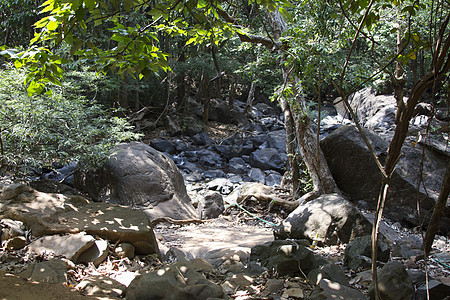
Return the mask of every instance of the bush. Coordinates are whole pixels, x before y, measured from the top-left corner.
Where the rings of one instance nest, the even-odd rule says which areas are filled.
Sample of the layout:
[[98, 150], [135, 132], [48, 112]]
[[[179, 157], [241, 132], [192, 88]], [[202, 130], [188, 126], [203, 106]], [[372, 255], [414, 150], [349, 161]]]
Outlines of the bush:
[[[83, 85], [67, 79], [61, 87], [54, 87], [52, 96], [40, 95], [28, 96], [26, 88], [23, 83], [25, 76], [25, 70], [18, 70], [6, 65], [0, 71], [0, 169], [4, 171], [10, 171], [16, 174], [31, 167], [38, 167], [50, 165], [55, 162], [62, 163], [77, 160], [85, 160], [96, 166], [100, 165], [109, 154], [110, 150], [120, 142], [137, 139], [140, 135], [132, 132], [132, 126], [128, 124], [126, 120], [113, 115], [113, 110], [106, 110], [94, 100], [89, 100], [80, 93], [86, 94], [86, 90], [78, 92], [72, 87]], [[70, 76], [66, 78], [81, 80], [89, 79], [88, 86], [93, 86], [92, 77], [96, 75], [91, 73], [86, 76]]]

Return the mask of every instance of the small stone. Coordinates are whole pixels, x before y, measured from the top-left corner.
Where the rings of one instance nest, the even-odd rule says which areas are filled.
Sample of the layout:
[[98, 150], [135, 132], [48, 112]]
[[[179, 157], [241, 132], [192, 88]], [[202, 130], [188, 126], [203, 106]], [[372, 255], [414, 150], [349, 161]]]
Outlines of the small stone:
[[304, 298], [304, 294], [302, 289], [298, 288], [290, 288], [285, 290], [285, 294], [286, 294], [290, 297], [297, 299], [302, 299]]
[[121, 243], [114, 249], [115, 254], [121, 258], [125, 258], [126, 257], [130, 259], [133, 259], [135, 255], [135, 248], [132, 244], [126, 243]]
[[24, 248], [26, 244], [26, 240], [25, 237], [21, 236], [16, 236], [18, 237], [14, 237], [6, 241], [5, 246], [6, 249], [11, 250], [18, 250]]
[[284, 282], [283, 280], [275, 279], [270, 279], [266, 282], [265, 286], [265, 290], [267, 290], [271, 293], [276, 293], [281, 290], [284, 286]]
[[108, 242], [104, 240], [100, 239], [99, 240], [95, 240], [95, 241], [92, 246], [82, 253], [81, 253], [77, 259], [77, 263], [84, 262], [91, 262], [97, 267], [105, 260], [108, 254]]

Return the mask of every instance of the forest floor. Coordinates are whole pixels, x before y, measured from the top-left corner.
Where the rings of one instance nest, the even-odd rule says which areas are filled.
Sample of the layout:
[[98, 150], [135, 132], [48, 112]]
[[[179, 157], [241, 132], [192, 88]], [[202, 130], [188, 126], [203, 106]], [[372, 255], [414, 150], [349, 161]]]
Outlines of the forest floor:
[[[31, 256], [24, 251], [8, 252], [0, 250], [1, 261], [0, 270], [0, 299], [84, 299], [74, 287], [85, 278], [95, 275], [101, 275], [113, 278], [125, 284], [131, 282], [139, 273], [157, 270], [170, 261], [162, 261], [154, 256], [136, 257], [132, 260], [115, 257], [112, 250], [106, 261], [96, 268], [92, 265], [79, 264], [68, 272], [68, 280], [66, 285], [31, 282], [14, 275], [25, 269], [33, 262], [44, 259]], [[249, 255], [251, 246], [265, 243], [273, 240], [273, 231], [270, 225], [248, 215], [236, 213], [207, 221], [201, 224], [178, 225], [163, 223], [156, 225], [154, 230], [158, 240], [161, 250], [166, 251], [172, 247], [179, 249], [184, 253], [196, 257], [203, 257], [212, 251], [220, 249], [225, 249]], [[272, 278], [283, 282], [282, 287], [277, 293], [280, 299], [301, 299], [309, 294], [313, 287], [308, 281], [301, 277], [279, 276], [275, 273], [270, 271], [259, 275], [245, 277], [251, 281], [248, 286], [237, 289], [229, 296], [234, 299], [267, 299], [267, 284]], [[406, 259], [394, 258], [404, 264], [409, 269], [427, 271], [430, 276], [450, 285], [450, 270], [430, 259], [426, 261], [422, 258], [414, 258]], [[343, 266], [345, 244], [327, 247], [315, 247], [310, 250], [336, 264]], [[370, 270], [361, 270], [355, 271], [345, 270], [352, 287], [366, 294], [371, 280]], [[388, 223], [384, 223], [383, 232], [390, 232], [391, 237], [418, 235], [414, 232], [399, 229]], [[229, 271], [221, 269], [217, 275], [207, 278], [222, 286], [232, 276]], [[436, 253], [450, 253], [450, 243], [442, 237], [438, 237], [435, 243]], [[256, 214], [261, 218], [271, 218], [276, 224], [282, 220], [275, 215], [266, 216], [262, 213]], [[96, 299], [118, 299], [113, 296], [96, 296]]]

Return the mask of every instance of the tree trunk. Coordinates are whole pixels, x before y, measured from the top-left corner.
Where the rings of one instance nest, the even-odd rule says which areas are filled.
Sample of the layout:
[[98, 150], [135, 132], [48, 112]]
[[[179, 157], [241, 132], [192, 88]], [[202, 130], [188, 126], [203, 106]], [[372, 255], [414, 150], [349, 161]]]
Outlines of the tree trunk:
[[[291, 110], [287, 101], [283, 96], [279, 100], [280, 105], [283, 113], [286, 133], [286, 150], [288, 159], [290, 176], [291, 188], [291, 193], [294, 198], [298, 198], [300, 195], [300, 171], [298, 157], [296, 149], [296, 136], [295, 123], [292, 114]], [[283, 182], [288, 181], [285, 173], [283, 180]]]
[[311, 119], [309, 117], [305, 112], [305, 100], [298, 96], [296, 101], [301, 107], [301, 111], [295, 112], [294, 119], [295, 121], [296, 133], [298, 148], [307, 168], [313, 184], [313, 191], [308, 193], [300, 198], [300, 203], [316, 198], [322, 194], [339, 193], [340, 192], [330, 171], [325, 158], [319, 146], [315, 132], [313, 128]]
[[447, 205], [448, 198], [450, 191], [450, 164], [449, 162], [446, 172], [441, 190], [434, 208], [427, 230], [425, 236], [423, 244], [423, 248], [427, 256], [428, 256], [431, 250], [432, 244], [435, 236], [439, 229], [440, 223], [441, 218], [446, 208], [446, 203]]
[[[340, 192], [330, 171], [325, 158], [321, 150], [312, 125], [312, 121], [306, 113], [306, 99], [300, 95], [300, 92], [294, 89], [293, 101], [290, 103], [282, 97], [279, 98], [280, 105], [283, 111], [285, 118], [285, 126], [288, 134], [292, 135], [286, 138], [289, 140], [286, 146], [287, 155], [296, 158], [296, 151], [292, 149], [294, 143], [292, 139], [293, 133], [288, 133], [288, 128], [294, 128], [298, 150], [307, 168], [313, 184], [313, 191], [304, 195], [299, 199], [299, 203], [313, 199], [323, 194], [334, 193], [340, 193]], [[274, 12], [269, 13], [269, 21], [275, 41], [281, 36], [286, 27], [284, 20], [279, 11], [275, 10]], [[284, 82], [290, 81], [294, 87], [298, 84], [298, 79], [294, 76], [290, 76], [285, 68], [282, 67]], [[298, 161], [293, 159], [290, 163], [292, 163], [291, 170], [299, 173]], [[293, 185], [298, 183], [294, 183], [294, 178], [295, 174], [293, 172]], [[290, 125], [292, 121], [294, 126]]]
[[245, 110], [246, 113], [250, 113], [251, 112], [254, 99], [255, 87], [254, 81], [252, 81], [248, 95]]

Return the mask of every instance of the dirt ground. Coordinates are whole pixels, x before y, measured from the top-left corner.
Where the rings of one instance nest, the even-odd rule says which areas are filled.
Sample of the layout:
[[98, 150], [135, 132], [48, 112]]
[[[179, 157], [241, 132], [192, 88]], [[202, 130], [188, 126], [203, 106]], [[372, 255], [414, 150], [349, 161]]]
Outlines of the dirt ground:
[[0, 270], [0, 300], [41, 300], [48, 300], [89, 299], [98, 299], [81, 295], [78, 291], [73, 288], [68, 287], [61, 284], [56, 284], [32, 282], [26, 280], [6, 272]]

